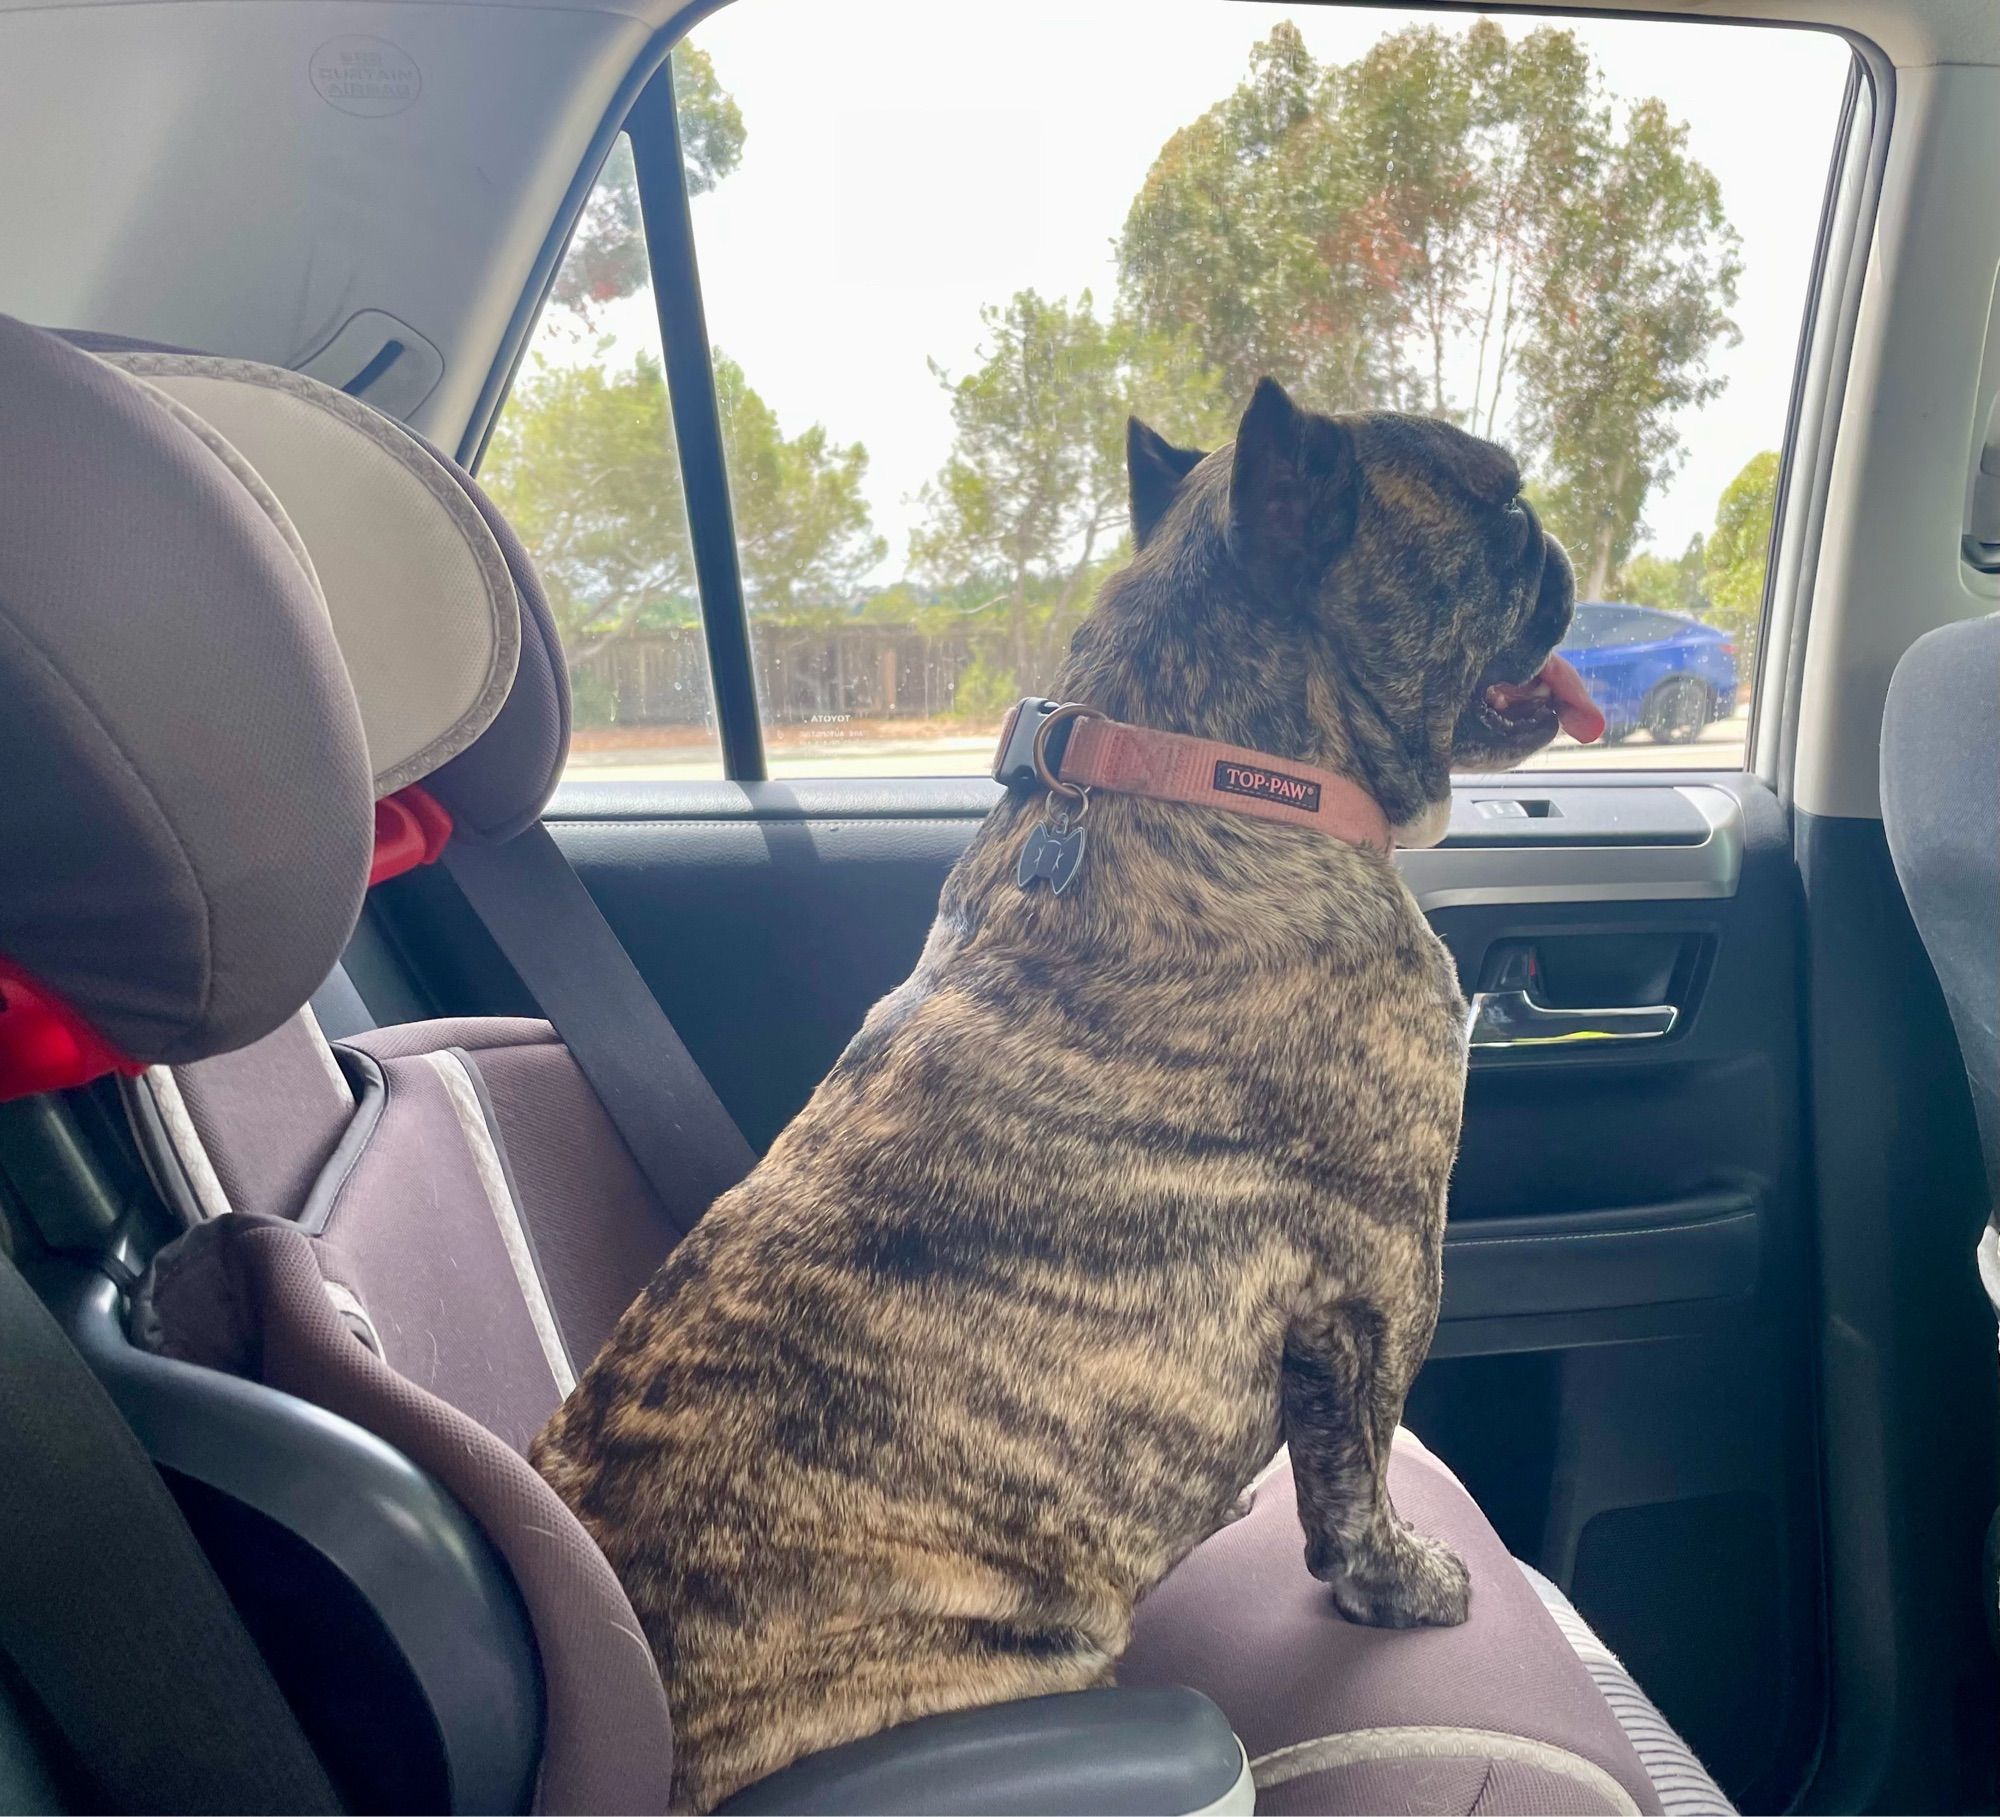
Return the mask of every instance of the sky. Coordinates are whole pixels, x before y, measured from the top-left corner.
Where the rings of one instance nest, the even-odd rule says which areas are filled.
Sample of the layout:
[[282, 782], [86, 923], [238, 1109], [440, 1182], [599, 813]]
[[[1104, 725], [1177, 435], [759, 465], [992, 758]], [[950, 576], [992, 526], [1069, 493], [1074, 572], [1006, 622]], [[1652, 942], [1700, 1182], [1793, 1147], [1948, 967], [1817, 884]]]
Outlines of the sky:
[[[1281, 18], [1295, 21], [1318, 60], [1350, 60], [1380, 36], [1427, 17], [1462, 26], [1467, 15], [1238, 0], [1011, 0], [1004, 8], [958, 0], [738, 0], [695, 29], [748, 129], [741, 167], [693, 206], [710, 334], [775, 410], [786, 435], [819, 421], [836, 440], [866, 443], [872, 515], [892, 549], [878, 579], [900, 574], [922, 487], [950, 452], [949, 402], [928, 361], [957, 376], [977, 365], [980, 308], [1030, 284], [1050, 296], [1092, 290], [1103, 312], [1116, 294], [1113, 240], [1153, 157], [1171, 134], [1236, 86], [1252, 48]], [[1849, 54], [1838, 38], [1802, 32], [1664, 22], [1565, 19], [1594, 56], [1615, 99], [1658, 95], [1690, 129], [1690, 151], [1714, 171], [1743, 244], [1737, 346], [1716, 356], [1722, 396], [1682, 418], [1686, 465], [1648, 504], [1645, 542], [1671, 552], [1712, 524], [1717, 497], [1747, 458], [1781, 440], [1810, 262]], [[1519, 34], [1534, 23], [1508, 14], [1502, 27]]]

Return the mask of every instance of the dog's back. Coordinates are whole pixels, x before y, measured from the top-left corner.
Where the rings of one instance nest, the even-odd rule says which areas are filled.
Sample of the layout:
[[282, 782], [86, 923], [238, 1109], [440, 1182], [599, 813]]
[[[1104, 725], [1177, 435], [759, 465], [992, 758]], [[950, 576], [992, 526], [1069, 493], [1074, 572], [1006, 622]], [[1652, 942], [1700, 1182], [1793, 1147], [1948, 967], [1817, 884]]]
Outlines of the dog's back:
[[[955, 931], [951, 898], [923, 967], [876, 1010], [836, 1069], [751, 1178], [717, 1204], [662, 1270], [538, 1444], [534, 1460], [604, 1546], [656, 1648], [674, 1712], [682, 1799], [700, 1809], [797, 1756], [921, 1714], [1100, 1683], [1125, 1646], [1134, 1601], [1216, 1525], [1279, 1441], [1277, 1383], [1287, 1312], [1318, 1268], [1300, 1227], [1325, 1224], [1340, 1053], [1301, 999], [1343, 987], [1324, 945], [1302, 942], [1303, 962], [1256, 952], [1189, 977], [1178, 953], [1153, 972], [1130, 948], [1120, 968]], [[966, 859], [951, 896], [978, 896], [1007, 830], [992, 826]], [[1401, 890], [1378, 859], [1339, 854], [1385, 911]], [[1426, 1068], [1450, 1062], [1452, 1011], [1440, 998]], [[1410, 957], [1432, 958], [1420, 919]]]
[[[1042, 805], [1004, 800], [951, 875], [927, 950], [750, 1179], [718, 1203], [625, 1318], [533, 1454], [617, 1568], [661, 1662], [679, 1739], [678, 1797], [700, 1809], [799, 1756], [922, 1714], [1101, 1682], [1124, 1647], [1135, 1601], [1224, 1519], [1254, 1470], [1288, 1441], [1310, 1568], [1352, 1619], [1395, 1625], [1463, 1620], [1469, 1591], [1463, 1564], [1395, 1519], [1385, 1488], [1388, 1444], [1436, 1319], [1445, 1199], [1463, 1091], [1462, 1005], [1452, 965], [1381, 850], [1233, 813], [1113, 794], [1090, 801], [1087, 856], [1060, 893], [1016, 869]], [[1437, 825], [1454, 760], [1504, 767], [1551, 737], [1557, 716], [1537, 675], [1567, 623], [1573, 591], [1503, 452], [1437, 423], [1302, 415], [1268, 382], [1252, 401], [1232, 453], [1201, 457], [1133, 428], [1135, 560], [1105, 587], [1057, 685], [1101, 715], [1271, 753], [1358, 780], [1390, 823]]]

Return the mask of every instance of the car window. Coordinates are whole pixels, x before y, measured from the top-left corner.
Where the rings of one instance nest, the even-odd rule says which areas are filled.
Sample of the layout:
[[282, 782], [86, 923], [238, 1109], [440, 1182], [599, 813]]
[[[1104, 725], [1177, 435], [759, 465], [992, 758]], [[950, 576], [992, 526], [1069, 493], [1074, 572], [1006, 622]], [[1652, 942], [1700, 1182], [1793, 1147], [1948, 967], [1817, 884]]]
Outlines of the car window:
[[[618, 136], [574, 232], [478, 474], [534, 557], [559, 630], [574, 697], [570, 775], [687, 779], [719, 778], [722, 771], [692, 552], [630, 142]], [[688, 150], [690, 188], [733, 156], [725, 127]], [[684, 52], [690, 92], [698, 92], [702, 64]]]
[[[1128, 551], [1121, 432], [1133, 410], [1183, 445], [1226, 440], [1257, 376], [1272, 372], [1319, 409], [1395, 406], [1439, 414], [1518, 448], [1538, 510], [1571, 551], [1581, 597], [1681, 611], [1730, 630], [1735, 647], [1702, 667], [1626, 676], [1606, 707], [1620, 736], [1587, 750], [1562, 742], [1539, 765], [1740, 764], [1781, 442], [1829, 155], [1851, 54], [1831, 35], [1708, 25], [1174, 0], [1093, 7], [1029, 0], [1006, 16], [909, 0], [735, 0], [696, 26], [675, 81], [768, 765], [773, 776], [965, 774], [986, 769], [1000, 716], [1018, 695], [1046, 690], [1099, 581]], [[684, 624], [641, 615], [591, 674], [616, 717], [590, 761], [635, 775], [671, 774], [648, 673], [673, 674], [694, 645]], [[605, 359], [628, 360], [619, 317]]]
[[1630, 646], [1647, 644], [1670, 638], [1678, 631], [1685, 631], [1687, 627], [1661, 614], [1642, 608], [1620, 608], [1607, 612], [1598, 639], [1600, 644], [1615, 646]]
[[1570, 630], [1565, 640], [1565, 648], [1572, 650], [1588, 649], [1603, 643], [1608, 636], [1612, 617], [1611, 609], [1592, 602], [1579, 602], [1575, 607]]

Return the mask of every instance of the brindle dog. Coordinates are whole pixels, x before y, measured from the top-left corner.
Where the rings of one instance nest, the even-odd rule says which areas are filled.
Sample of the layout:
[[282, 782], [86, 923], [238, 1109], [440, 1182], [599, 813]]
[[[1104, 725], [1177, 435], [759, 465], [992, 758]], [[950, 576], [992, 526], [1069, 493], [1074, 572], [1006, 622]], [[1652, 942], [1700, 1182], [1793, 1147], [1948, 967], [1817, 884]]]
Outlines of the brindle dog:
[[[929, 1713], [1108, 1682], [1137, 1601], [1232, 1511], [1247, 1480], [1287, 1441], [1311, 1570], [1346, 1616], [1372, 1625], [1456, 1624], [1469, 1609], [1462, 1562], [1397, 1519], [1384, 1488], [1388, 1446], [1437, 1317], [1446, 1184], [1460, 1132], [1465, 1011], [1453, 965], [1390, 862], [1374, 849], [1211, 809], [1100, 794], [1089, 807], [1089, 861], [1063, 896], [1017, 885], [1016, 858], [1044, 803], [1003, 800], [955, 867], [915, 974], [879, 1004], [806, 1108], [663, 1266], [537, 1443], [532, 1458], [606, 1551], [654, 1646], [677, 1728], [676, 1799], [699, 1811], [800, 1756]], [[1266, 379], [1229, 448], [1202, 457], [1131, 425], [1135, 558], [1105, 586], [1061, 673], [1056, 692], [1123, 721], [1216, 738], [1359, 778], [1407, 841], [1440, 830], [1452, 767], [1506, 767], [1548, 742], [1558, 720], [1531, 680], [1570, 622], [1569, 564], [1521, 497], [1516, 464], [1499, 448], [1427, 419], [1306, 414]]]

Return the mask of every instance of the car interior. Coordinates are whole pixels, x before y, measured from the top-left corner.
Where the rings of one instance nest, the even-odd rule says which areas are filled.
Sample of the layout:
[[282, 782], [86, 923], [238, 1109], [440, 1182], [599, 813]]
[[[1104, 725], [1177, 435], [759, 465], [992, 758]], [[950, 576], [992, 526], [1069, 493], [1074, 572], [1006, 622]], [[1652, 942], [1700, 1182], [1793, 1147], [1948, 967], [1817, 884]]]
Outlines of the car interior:
[[[1126, 556], [1125, 415], [1214, 447], [1265, 369], [1323, 408], [1412, 407], [1521, 440], [1532, 495], [1578, 569], [1576, 652], [1615, 736], [1455, 783], [1443, 839], [1394, 854], [1468, 999], [1469, 1069], [1437, 1327], [1391, 1465], [1398, 1512], [1466, 1557], [1475, 1599], [1464, 1627], [1403, 1634], [1344, 1623], [1309, 1576], [1282, 1466], [1144, 1601], [1115, 1685], [912, 1720], [787, 1765], [729, 1799], [727, 1811], [2000, 1811], [2000, 485], [2000, 11], [1987, 0], [1602, 0], [1591, 8], [932, 0], [0, 0], [0, 1809], [650, 1812], [669, 1808], [674, 1714], [619, 1578], [525, 1452], [664, 1256], [769, 1147], [922, 947], [947, 873], [1005, 789], [988, 771], [1005, 707], [1041, 694], [1096, 582]], [[1414, 119], [1472, 173], [1415, 201]]]

